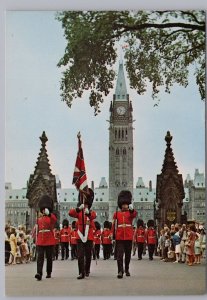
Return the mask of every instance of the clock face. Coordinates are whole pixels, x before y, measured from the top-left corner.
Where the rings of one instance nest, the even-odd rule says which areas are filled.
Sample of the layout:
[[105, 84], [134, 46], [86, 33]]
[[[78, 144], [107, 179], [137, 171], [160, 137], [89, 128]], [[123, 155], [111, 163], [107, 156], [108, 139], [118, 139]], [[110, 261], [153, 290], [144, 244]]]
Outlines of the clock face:
[[116, 110], [119, 115], [124, 115], [126, 111], [126, 108], [124, 106], [120, 106], [116, 108], [118, 109]]

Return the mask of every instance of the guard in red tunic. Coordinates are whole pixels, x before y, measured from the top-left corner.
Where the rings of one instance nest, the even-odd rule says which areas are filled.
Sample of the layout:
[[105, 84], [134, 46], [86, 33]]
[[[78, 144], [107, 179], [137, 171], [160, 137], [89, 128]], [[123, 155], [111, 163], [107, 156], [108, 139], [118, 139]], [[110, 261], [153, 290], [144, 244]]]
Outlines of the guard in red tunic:
[[93, 258], [95, 261], [96, 257], [98, 260], [100, 257], [100, 252], [101, 236], [101, 226], [99, 222], [97, 221], [93, 222], [95, 223], [94, 240], [93, 253]]
[[53, 230], [56, 222], [57, 220], [56, 216], [52, 213], [53, 206], [53, 202], [51, 198], [47, 195], [44, 195], [40, 198], [39, 203], [39, 208], [42, 215], [37, 219], [36, 230], [36, 235], [37, 257], [37, 273], [34, 277], [38, 280], [41, 280], [42, 278], [43, 273], [44, 257], [46, 254], [46, 271], [47, 273], [46, 278], [51, 278], [53, 259], [53, 248], [55, 244], [55, 239]]
[[70, 236], [71, 228], [69, 226], [69, 221], [66, 219], [64, 219], [62, 223], [62, 229], [60, 230], [60, 234], [61, 250], [61, 260], [68, 259], [69, 255], [69, 248]]
[[146, 237], [147, 244], [149, 257], [149, 260], [153, 260], [153, 255], [155, 250], [155, 246], [157, 242], [157, 237], [156, 230], [154, 228], [154, 221], [152, 220], [148, 220], [147, 224]]
[[55, 227], [54, 230], [55, 243], [54, 250], [53, 259], [59, 260], [58, 259], [59, 252], [60, 236], [60, 232], [59, 227]]
[[[96, 212], [90, 209], [93, 201], [94, 195], [93, 191], [89, 188], [87, 193], [83, 192], [79, 193], [79, 201], [77, 209], [69, 209], [69, 216], [73, 217], [78, 219], [78, 242], [77, 247], [78, 261], [79, 275], [76, 279], [83, 279], [85, 276], [88, 277], [90, 272], [91, 259], [92, 255], [93, 240], [94, 238], [93, 234], [94, 230], [94, 222], [92, 222], [96, 217]], [[82, 199], [82, 195], [83, 197], [83, 202]]]
[[112, 237], [112, 231], [110, 227], [110, 223], [109, 221], [105, 221], [104, 224], [104, 228], [102, 232], [101, 237], [103, 249], [103, 256], [104, 260], [109, 259], [111, 254]]
[[78, 238], [77, 227], [77, 223], [78, 222], [74, 221], [72, 223], [71, 235], [70, 236], [71, 253], [71, 260], [77, 259], [77, 242]]
[[141, 260], [142, 258], [143, 252], [145, 241], [145, 233], [144, 224], [143, 220], [139, 219], [138, 219], [137, 223], [137, 227], [134, 234], [134, 240], [137, 245], [138, 253], [138, 260]]
[[[123, 278], [124, 270], [125, 270], [126, 276], [130, 276], [129, 267], [131, 256], [132, 245], [133, 235], [133, 227], [132, 223], [134, 218], [136, 217], [137, 213], [134, 209], [132, 203], [132, 196], [131, 192], [127, 190], [124, 190], [119, 193], [118, 198], [118, 207], [121, 209], [116, 211], [113, 216], [113, 223], [112, 232], [116, 231], [115, 232], [116, 248], [117, 254], [118, 278]], [[123, 267], [123, 257], [125, 253], [125, 269]]]

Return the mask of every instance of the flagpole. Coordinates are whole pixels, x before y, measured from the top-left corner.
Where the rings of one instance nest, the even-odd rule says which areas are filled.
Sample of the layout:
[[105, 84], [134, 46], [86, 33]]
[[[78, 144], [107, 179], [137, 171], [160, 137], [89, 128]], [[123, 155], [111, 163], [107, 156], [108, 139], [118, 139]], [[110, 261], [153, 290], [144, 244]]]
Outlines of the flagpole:
[[[83, 232], [83, 236], [85, 236], [85, 231], [84, 216], [84, 207], [82, 210], [82, 224]], [[84, 199], [82, 191], [81, 191], [79, 187], [80, 199], [82, 204], [84, 204]], [[78, 139], [78, 142], [80, 146], [81, 144], [81, 137], [80, 130], [77, 135]]]
[[[80, 130], [77, 135], [78, 141], [78, 151], [76, 160], [75, 167], [74, 171], [72, 184], [75, 184], [76, 188], [79, 192], [79, 201], [81, 204], [85, 204], [85, 197], [87, 197], [88, 191], [87, 178], [85, 170], [85, 165], [84, 160], [82, 146]], [[85, 236], [85, 222], [84, 209], [83, 207], [82, 214], [82, 218], [83, 236]]]

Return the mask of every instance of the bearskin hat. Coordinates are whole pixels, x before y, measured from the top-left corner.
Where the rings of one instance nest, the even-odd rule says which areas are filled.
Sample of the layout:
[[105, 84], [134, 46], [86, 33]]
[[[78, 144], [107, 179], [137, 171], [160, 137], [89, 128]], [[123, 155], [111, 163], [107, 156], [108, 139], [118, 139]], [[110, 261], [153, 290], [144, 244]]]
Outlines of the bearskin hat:
[[[91, 208], [93, 201], [94, 197], [94, 193], [92, 189], [90, 188], [88, 188], [88, 192], [82, 192], [84, 199], [84, 203], [87, 204], [89, 209]], [[78, 206], [80, 206], [82, 204], [81, 193], [79, 193], [78, 200]]]
[[148, 229], [150, 227], [154, 227], [154, 220], [148, 220], [147, 225]]
[[142, 226], [143, 228], [144, 224], [144, 223], [142, 219], [138, 219], [137, 222], [137, 227]]
[[51, 213], [53, 209], [53, 201], [51, 197], [45, 194], [46, 195], [41, 196], [39, 200], [39, 201], [38, 205], [41, 213], [43, 211], [43, 209], [48, 208], [50, 212]]
[[104, 228], [106, 228], [110, 229], [110, 222], [106, 220], [105, 222], [104, 220]]
[[112, 227], [112, 222], [109, 222], [109, 229], [113, 228]]
[[97, 221], [93, 222], [95, 223], [96, 230], [100, 230], [101, 228], [101, 226], [99, 222]]
[[119, 208], [121, 209], [123, 204], [129, 204], [127, 205], [131, 204], [132, 200], [132, 195], [130, 191], [128, 190], [123, 190], [119, 193], [118, 197], [118, 201], [117, 202]]
[[75, 220], [71, 222], [73, 223], [71, 224], [73, 229], [77, 228], [76, 227], [76, 221]]
[[62, 222], [62, 224], [63, 228], [64, 226], [68, 227], [69, 225], [69, 221], [66, 219], [65, 218]]

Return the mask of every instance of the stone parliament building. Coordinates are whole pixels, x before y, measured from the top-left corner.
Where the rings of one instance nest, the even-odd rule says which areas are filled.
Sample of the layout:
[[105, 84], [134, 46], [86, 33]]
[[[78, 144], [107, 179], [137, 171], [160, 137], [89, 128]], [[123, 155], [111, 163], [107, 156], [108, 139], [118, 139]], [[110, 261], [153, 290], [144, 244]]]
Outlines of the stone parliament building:
[[[104, 220], [112, 220], [112, 216], [117, 206], [117, 197], [119, 192], [124, 189], [130, 190], [133, 195], [133, 203], [138, 212], [137, 218], [143, 219], [145, 223], [150, 219], [154, 219], [158, 226], [177, 222], [182, 223], [193, 219], [200, 223], [205, 223], [205, 180], [204, 175], [196, 168], [193, 180], [189, 174], [184, 181], [178, 170], [171, 145], [172, 137], [169, 130], [165, 136], [166, 148], [161, 174], [157, 175], [156, 189], [152, 187], [152, 181], [145, 185], [143, 178], [139, 177], [136, 182], [136, 186], [134, 188], [133, 165], [133, 107], [128, 94], [126, 86], [123, 63], [120, 61], [115, 92], [110, 106], [109, 127], [109, 182], [102, 176], [98, 187], [94, 187], [94, 182], [91, 182], [91, 187], [94, 191], [94, 200], [92, 208], [97, 212], [97, 219], [103, 226]], [[66, 217], [71, 224], [72, 220], [68, 215], [69, 208], [76, 207], [78, 199], [78, 191], [74, 188], [61, 188], [61, 181], [57, 175], [53, 175], [50, 166], [46, 146], [47, 138], [44, 131], [40, 139], [42, 144], [35, 168], [34, 173], [30, 175], [26, 188], [20, 189], [12, 189], [12, 183], [5, 183], [5, 223], [9, 223], [13, 226], [17, 226], [24, 223], [28, 229], [32, 228], [35, 222], [35, 215], [38, 205], [38, 200], [39, 196], [45, 193], [50, 195], [54, 202], [54, 208], [58, 213], [59, 223]]]

